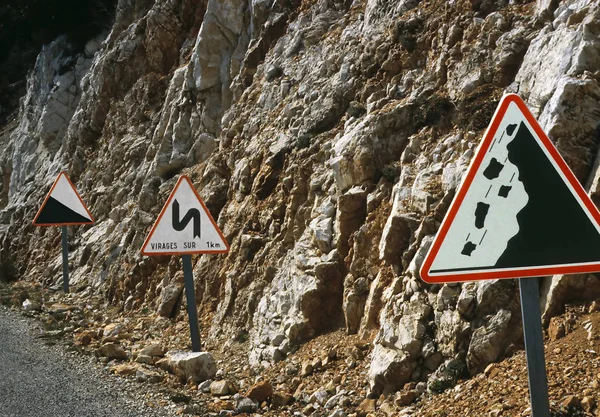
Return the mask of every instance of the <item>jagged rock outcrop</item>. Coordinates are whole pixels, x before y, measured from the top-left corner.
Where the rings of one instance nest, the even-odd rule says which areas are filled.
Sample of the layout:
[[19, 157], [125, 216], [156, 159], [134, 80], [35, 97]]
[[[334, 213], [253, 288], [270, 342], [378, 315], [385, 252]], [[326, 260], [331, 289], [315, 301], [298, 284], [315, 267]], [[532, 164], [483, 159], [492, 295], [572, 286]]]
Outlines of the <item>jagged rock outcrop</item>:
[[0, 263], [16, 265], [20, 276], [51, 286], [61, 278], [56, 229], [33, 229], [29, 222], [50, 182], [60, 169], [67, 169], [97, 220], [96, 226], [71, 230], [70, 258], [73, 284], [83, 292], [102, 291], [108, 301], [128, 311], [147, 307], [165, 316], [176, 315], [181, 292], [178, 258], [145, 258], [138, 253], [144, 238], [179, 173], [188, 173], [231, 245], [230, 254], [197, 257], [195, 264], [197, 303], [211, 339], [249, 340], [249, 362], [262, 367], [284, 359], [295, 346], [326, 330], [342, 327], [374, 342], [368, 387], [374, 395], [399, 389], [406, 381], [431, 379], [434, 392], [460, 374], [478, 372], [519, 345], [520, 312], [515, 284], [508, 280], [433, 286], [420, 281], [419, 268], [503, 91], [521, 93], [582, 183], [587, 181], [593, 197], [598, 198], [597, 130], [600, 123], [598, 75], [600, 6], [594, 1], [565, 2], [320, 0], [312, 1], [246, 0], [120, 0], [117, 5], [114, 24], [105, 38], [90, 39], [85, 52], [69, 52], [68, 41], [61, 37], [43, 49], [30, 76], [18, 121], [1, 134], [0, 169]]

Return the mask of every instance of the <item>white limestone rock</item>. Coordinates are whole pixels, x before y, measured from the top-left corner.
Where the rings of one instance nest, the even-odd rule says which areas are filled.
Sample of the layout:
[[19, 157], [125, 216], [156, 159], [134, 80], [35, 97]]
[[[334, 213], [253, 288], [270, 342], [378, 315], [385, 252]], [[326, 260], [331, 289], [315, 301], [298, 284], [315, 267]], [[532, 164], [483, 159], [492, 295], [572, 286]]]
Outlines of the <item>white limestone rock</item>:
[[469, 371], [472, 375], [476, 374], [484, 370], [491, 362], [495, 361], [507, 346], [507, 333], [511, 331], [509, 324], [512, 316], [510, 311], [501, 309], [483, 326], [476, 329], [473, 333], [467, 354], [466, 360]]
[[165, 357], [166, 361], [166, 366], [175, 374], [183, 377], [186, 381], [191, 378], [198, 383], [214, 378], [217, 372], [216, 363], [212, 355], [208, 352], [193, 352], [171, 351], [166, 353]]

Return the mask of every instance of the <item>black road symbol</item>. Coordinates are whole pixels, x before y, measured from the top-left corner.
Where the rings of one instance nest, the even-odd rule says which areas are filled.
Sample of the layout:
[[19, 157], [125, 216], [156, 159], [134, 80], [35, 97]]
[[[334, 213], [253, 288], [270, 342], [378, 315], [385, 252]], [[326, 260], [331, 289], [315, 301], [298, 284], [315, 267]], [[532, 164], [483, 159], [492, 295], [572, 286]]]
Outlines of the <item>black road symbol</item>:
[[173, 228], [177, 231], [181, 231], [185, 229], [189, 222], [193, 220], [193, 236], [200, 238], [201, 236], [201, 226], [200, 222], [201, 220], [201, 215], [199, 210], [194, 208], [187, 211], [183, 219], [179, 220], [180, 216], [180, 207], [178, 201], [175, 199], [173, 203], [172, 218], [172, 224]]

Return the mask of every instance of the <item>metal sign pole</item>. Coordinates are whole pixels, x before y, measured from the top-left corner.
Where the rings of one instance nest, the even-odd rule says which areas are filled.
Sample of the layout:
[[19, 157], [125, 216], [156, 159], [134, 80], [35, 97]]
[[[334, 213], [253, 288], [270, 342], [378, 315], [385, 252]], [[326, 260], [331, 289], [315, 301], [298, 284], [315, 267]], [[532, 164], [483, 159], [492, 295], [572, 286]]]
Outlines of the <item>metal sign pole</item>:
[[201, 349], [200, 344], [200, 336], [198, 322], [197, 310], [194, 286], [194, 283], [192, 267], [191, 255], [185, 253], [182, 258], [187, 305], [192, 345], [192, 351], [196, 352], [200, 352]]
[[67, 226], [62, 226], [62, 248], [63, 270], [63, 289], [65, 293], [69, 293], [69, 275], [68, 252], [68, 235]]
[[528, 377], [532, 417], [550, 417], [547, 377], [546, 375], [543, 339], [538, 285], [537, 278], [520, 278], [519, 281], [524, 337], [528, 372]]

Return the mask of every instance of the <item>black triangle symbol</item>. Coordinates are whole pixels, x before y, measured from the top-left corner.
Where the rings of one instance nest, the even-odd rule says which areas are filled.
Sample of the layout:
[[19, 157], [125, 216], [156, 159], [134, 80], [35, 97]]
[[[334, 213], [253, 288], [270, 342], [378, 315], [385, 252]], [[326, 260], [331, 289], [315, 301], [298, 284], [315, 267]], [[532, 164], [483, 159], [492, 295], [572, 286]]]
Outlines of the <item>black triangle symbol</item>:
[[50, 196], [47, 200], [45, 205], [42, 208], [34, 224], [43, 225], [67, 224], [74, 223], [92, 223], [92, 220], [81, 215], [52, 197]]
[[507, 146], [510, 162], [518, 167], [519, 173], [518, 180], [522, 182], [529, 199], [528, 204], [516, 215], [520, 230], [508, 243], [506, 250], [498, 260], [495, 267], [512, 267], [546, 265], [554, 265], [600, 261], [600, 236], [595, 225], [575, 198], [526, 125], [522, 121], [514, 139]]

